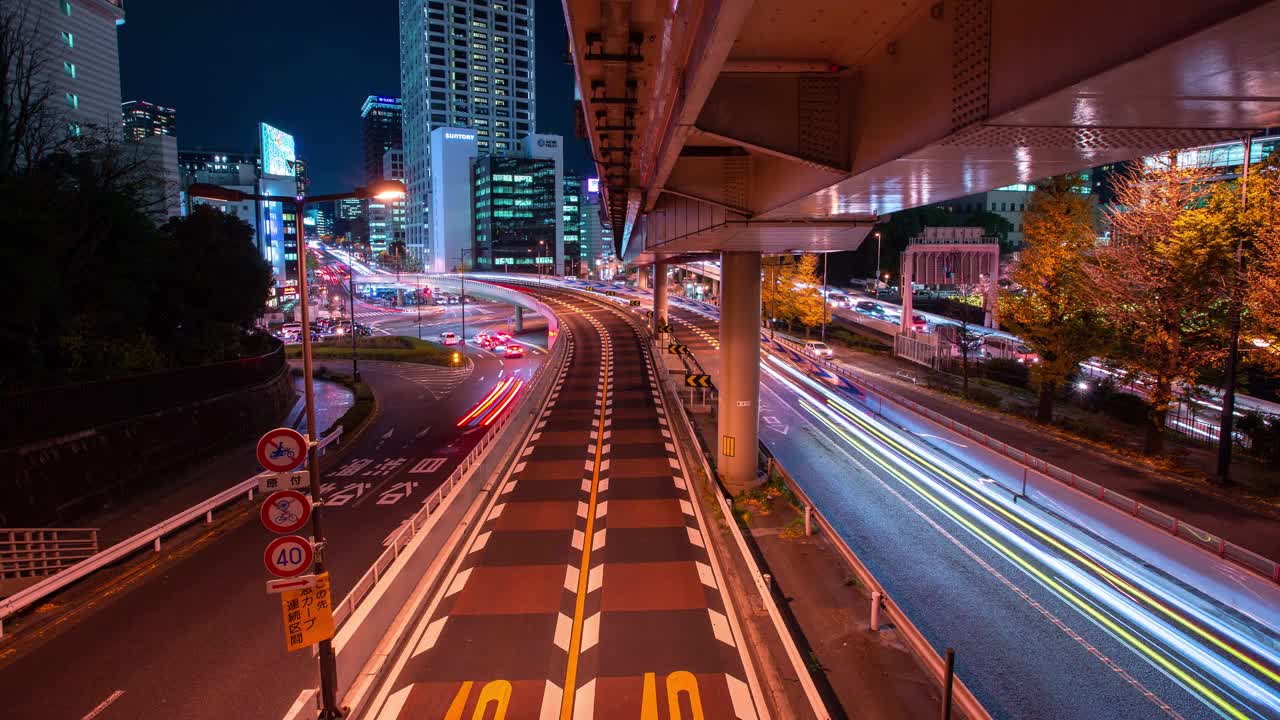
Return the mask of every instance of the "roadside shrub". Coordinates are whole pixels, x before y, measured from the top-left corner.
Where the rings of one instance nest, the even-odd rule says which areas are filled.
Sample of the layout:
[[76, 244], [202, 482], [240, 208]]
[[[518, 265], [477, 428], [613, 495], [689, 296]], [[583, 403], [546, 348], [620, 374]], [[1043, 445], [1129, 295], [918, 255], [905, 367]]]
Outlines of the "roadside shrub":
[[968, 399], [988, 407], [999, 409], [1001, 403], [1001, 395], [998, 393], [989, 389], [978, 386], [970, 386], [968, 393]]
[[1237, 427], [1239, 431], [1249, 439], [1250, 454], [1273, 463], [1280, 462], [1280, 418], [1268, 417], [1256, 412], [1248, 412], [1238, 422]]
[[1150, 404], [1144, 399], [1131, 393], [1113, 391], [1108, 388], [1100, 388], [1092, 404], [1098, 411], [1114, 419], [1128, 424], [1137, 425], [1147, 422], [1151, 408]]
[[1028, 367], [1024, 364], [1012, 359], [1002, 358], [997, 358], [987, 361], [984, 365], [985, 378], [1023, 389], [1028, 386], [1030, 377]]

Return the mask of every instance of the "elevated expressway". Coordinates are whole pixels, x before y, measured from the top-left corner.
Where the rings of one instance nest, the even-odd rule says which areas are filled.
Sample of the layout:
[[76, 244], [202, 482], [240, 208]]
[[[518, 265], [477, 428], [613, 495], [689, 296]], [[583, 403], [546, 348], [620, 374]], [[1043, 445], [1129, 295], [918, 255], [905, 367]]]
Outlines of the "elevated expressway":
[[[1247, 130], [1280, 124], [1280, 36], [1280, 0], [1049, 0], [1033, 3], [1003, 0], [563, 0], [583, 124], [601, 179], [604, 209], [622, 257], [657, 266], [721, 254], [723, 367], [718, 425], [742, 447], [754, 447], [758, 429], [759, 357], [754, 337], [761, 254], [858, 248], [876, 219], [899, 210], [1171, 149], [1236, 137]], [[719, 466], [731, 488], [750, 485], [754, 470], [747, 458], [721, 456]], [[666, 318], [665, 294], [660, 286], [655, 323]]]

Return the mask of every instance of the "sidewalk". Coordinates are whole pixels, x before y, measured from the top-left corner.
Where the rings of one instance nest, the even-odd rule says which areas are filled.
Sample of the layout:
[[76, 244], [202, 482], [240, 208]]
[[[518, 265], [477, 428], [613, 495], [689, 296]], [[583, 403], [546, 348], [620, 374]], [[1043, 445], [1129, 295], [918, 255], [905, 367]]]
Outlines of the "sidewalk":
[[1070, 437], [1057, 428], [1039, 425], [1030, 420], [995, 412], [903, 380], [894, 374], [899, 370], [909, 370], [922, 380], [930, 370], [891, 357], [857, 352], [836, 346], [836, 359], [870, 380], [972, 428], [1030, 453], [1060, 467], [1272, 559], [1280, 558], [1280, 509], [1262, 499], [1249, 497], [1239, 492], [1210, 486], [1198, 479], [1159, 470], [1135, 458], [1126, 458]]

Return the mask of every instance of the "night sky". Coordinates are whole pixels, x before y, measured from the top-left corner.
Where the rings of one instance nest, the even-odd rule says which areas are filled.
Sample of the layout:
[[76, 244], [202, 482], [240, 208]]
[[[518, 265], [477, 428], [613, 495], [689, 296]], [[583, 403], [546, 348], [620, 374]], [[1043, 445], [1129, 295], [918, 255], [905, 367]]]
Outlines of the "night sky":
[[[127, 0], [125, 25], [119, 31], [123, 100], [147, 100], [177, 109], [179, 148], [256, 152], [257, 123], [263, 120], [295, 135], [300, 156], [308, 162], [312, 193], [339, 192], [362, 182], [362, 153], [359, 118], [361, 105], [368, 94], [399, 96], [398, 0], [314, 0], [304, 3], [272, 1], [178, 2], [171, 0]], [[566, 167], [585, 173], [591, 170], [585, 142], [573, 137], [573, 69], [561, 61], [566, 46], [564, 21], [559, 0], [535, 0], [537, 132], [564, 135]]]

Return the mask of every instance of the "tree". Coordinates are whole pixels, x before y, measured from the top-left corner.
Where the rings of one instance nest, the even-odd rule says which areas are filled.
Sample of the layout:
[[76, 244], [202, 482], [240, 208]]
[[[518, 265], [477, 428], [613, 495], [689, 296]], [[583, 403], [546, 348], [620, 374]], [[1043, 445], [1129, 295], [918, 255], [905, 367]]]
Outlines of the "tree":
[[397, 241], [390, 244], [384, 252], [379, 255], [378, 262], [384, 269], [396, 272], [409, 272], [415, 270], [413, 257], [407, 250], [403, 242]]
[[806, 337], [810, 336], [812, 328], [820, 325], [825, 318], [825, 301], [820, 291], [819, 261], [817, 254], [803, 254], [797, 262], [787, 267], [790, 271], [784, 294], [786, 301], [783, 305], [786, 309], [789, 330], [792, 318], [805, 327]]
[[1049, 178], [1038, 185], [1024, 215], [1025, 250], [1009, 279], [1022, 288], [1020, 292], [1004, 292], [1000, 298], [1000, 317], [1007, 330], [1022, 339], [1040, 358], [1031, 370], [1039, 392], [1037, 420], [1044, 423], [1052, 422], [1055, 392], [1081, 362], [1099, 351], [1104, 329], [1091, 304], [1089, 287], [1084, 267], [1096, 243], [1093, 208], [1089, 196], [1078, 192], [1079, 176], [1069, 175]]
[[[1244, 326], [1242, 336], [1251, 361], [1272, 371], [1280, 372], [1280, 153], [1274, 152], [1250, 174], [1246, 218], [1240, 231], [1248, 234], [1249, 244], [1243, 278]], [[1237, 196], [1239, 190], [1232, 184]]]
[[[968, 312], [961, 312], [955, 324], [943, 325], [940, 329], [943, 339], [956, 349], [962, 360], [962, 386], [964, 394], [968, 395], [970, 372], [970, 358], [978, 355], [983, 343], [984, 334], [970, 321]], [[974, 298], [981, 298], [984, 291], [978, 284], [956, 284], [955, 289], [959, 300], [966, 305], [972, 305]]]
[[50, 81], [50, 67], [54, 60], [50, 46], [53, 33], [44, 33], [30, 7], [30, 0], [17, 0], [0, 7], [0, 83], [0, 158], [0, 177], [10, 176], [35, 164], [37, 160], [58, 148], [67, 140], [67, 126], [59, 105], [54, 101], [55, 89]]
[[1086, 267], [1094, 312], [1105, 318], [1114, 336], [1111, 358], [1132, 374], [1146, 376], [1151, 407], [1144, 445], [1147, 454], [1162, 451], [1167, 412], [1176, 399], [1174, 389], [1181, 383], [1195, 385], [1199, 370], [1214, 363], [1224, 355], [1218, 329], [1224, 320], [1222, 292], [1234, 255], [1234, 245], [1220, 233], [1205, 233], [1201, 223], [1189, 221], [1188, 211], [1202, 205], [1209, 195], [1209, 169], [1180, 165], [1172, 158], [1133, 166], [1116, 184], [1116, 204], [1107, 216], [1112, 230], [1110, 244], [1100, 247]]

